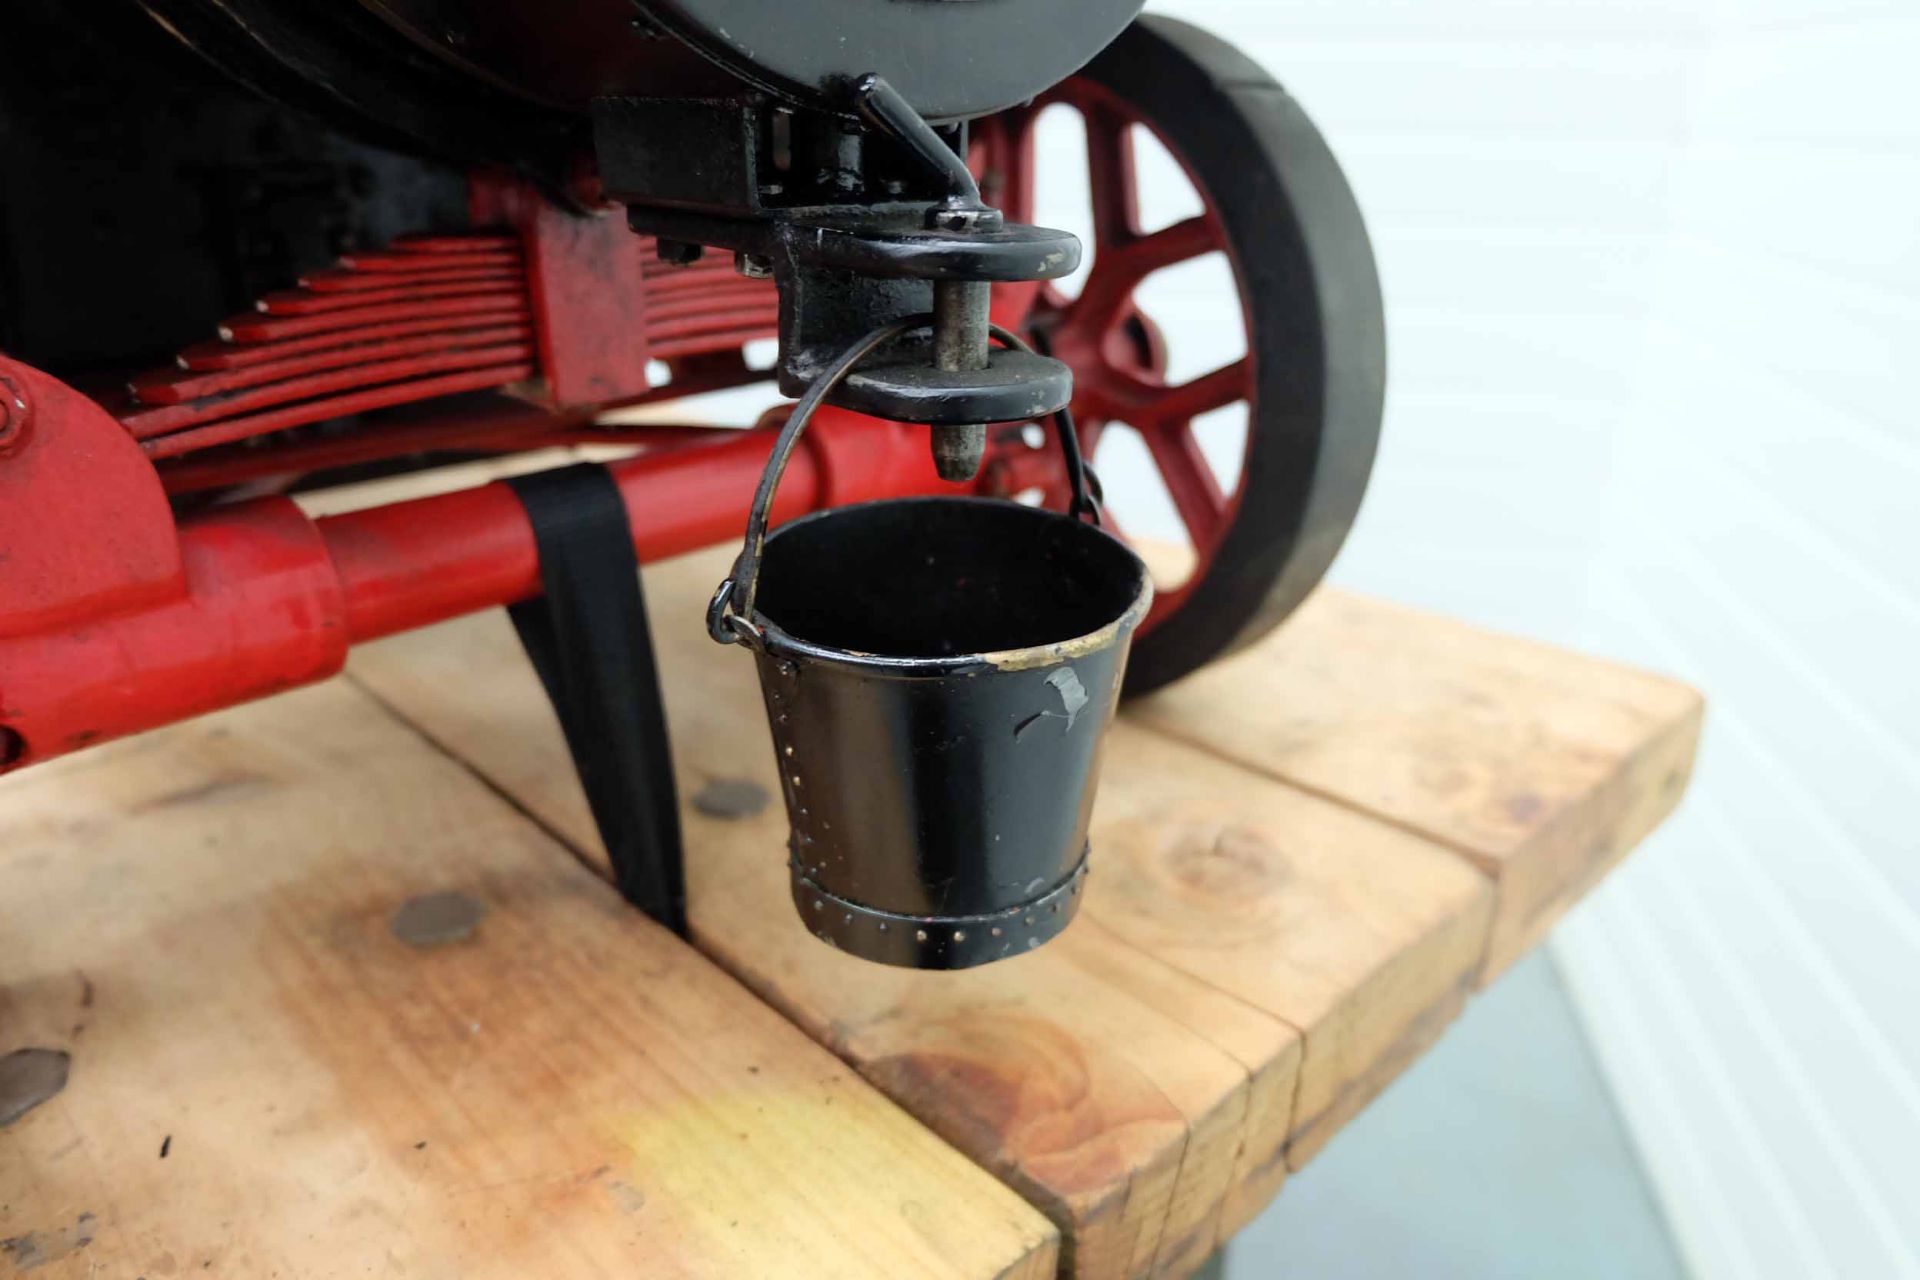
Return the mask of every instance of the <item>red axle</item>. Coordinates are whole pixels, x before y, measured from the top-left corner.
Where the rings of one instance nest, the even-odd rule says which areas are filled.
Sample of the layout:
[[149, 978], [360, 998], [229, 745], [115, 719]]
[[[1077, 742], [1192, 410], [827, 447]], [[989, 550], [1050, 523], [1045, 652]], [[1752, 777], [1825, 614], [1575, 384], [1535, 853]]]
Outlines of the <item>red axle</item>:
[[[285, 497], [255, 498], [174, 523], [158, 478], [137, 443], [99, 406], [44, 374], [0, 359], [0, 384], [11, 422], [0, 442], [0, 558], [8, 559], [9, 598], [0, 619], [0, 769], [29, 763], [328, 677], [341, 669], [351, 644], [529, 597], [540, 589], [532, 526], [511, 490], [499, 484], [314, 520]], [[639, 558], [650, 562], [737, 536], [773, 436], [753, 430], [654, 451], [609, 465], [626, 503]], [[921, 429], [830, 410], [817, 419], [781, 490], [777, 514], [783, 520], [823, 506], [939, 489]]]

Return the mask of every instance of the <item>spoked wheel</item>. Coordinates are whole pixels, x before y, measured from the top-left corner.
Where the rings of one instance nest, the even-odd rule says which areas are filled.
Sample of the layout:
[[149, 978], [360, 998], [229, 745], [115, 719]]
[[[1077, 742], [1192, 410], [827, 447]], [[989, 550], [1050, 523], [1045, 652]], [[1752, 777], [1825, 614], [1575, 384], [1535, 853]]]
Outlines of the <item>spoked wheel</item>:
[[[1135, 455], [1149, 458], [1184, 536], [1184, 553], [1152, 554], [1159, 596], [1133, 648], [1125, 687], [1132, 694], [1159, 687], [1260, 636], [1287, 616], [1320, 580], [1354, 520], [1375, 453], [1384, 391], [1384, 333], [1377, 273], [1357, 203], [1321, 135], [1291, 98], [1252, 61], [1211, 35], [1176, 20], [1142, 17], [1081, 73], [1030, 105], [975, 124], [973, 157], [986, 195], [1016, 220], [1046, 220], [1055, 210], [1035, 207], [1035, 164], [1061, 162], [1040, 137], [1043, 114], [1064, 106], [1084, 123], [1091, 266], [1075, 295], [1045, 284], [1004, 287], [995, 295], [995, 318], [1073, 366], [1074, 412], [1085, 452], [1105, 469], [1114, 436], [1131, 436]], [[1007, 495], [1036, 489], [1058, 508], [1067, 490], [1057, 454], [1030, 431], [1001, 435], [989, 457], [988, 485]], [[1136, 160], [1142, 130], [1165, 149], [1204, 207], [1156, 227], [1142, 226], [1142, 196], [1162, 195]], [[1225, 262], [1215, 296], [1197, 299], [1188, 288], [1176, 331], [1169, 333], [1149, 313], [1156, 274], [1209, 258]], [[1110, 515], [1122, 531], [1152, 522], [1110, 492]], [[1227, 332], [1191, 320], [1238, 310]]]

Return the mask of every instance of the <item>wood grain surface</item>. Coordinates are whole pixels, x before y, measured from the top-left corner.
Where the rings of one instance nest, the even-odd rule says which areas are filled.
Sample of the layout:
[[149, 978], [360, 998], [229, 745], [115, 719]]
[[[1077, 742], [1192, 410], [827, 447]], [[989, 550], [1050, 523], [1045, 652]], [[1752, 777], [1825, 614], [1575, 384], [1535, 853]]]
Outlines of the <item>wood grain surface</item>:
[[501, 1278], [652, 1277], [1051, 1277], [1056, 1233], [1042, 1216], [916, 1122], [689, 947], [628, 909], [599, 878], [461, 767], [346, 683], [338, 682], [56, 762], [0, 786], [0, 1054], [31, 1046], [70, 1054], [66, 1087], [0, 1130], [0, 1276]]
[[1490, 980], [1541, 939], [1557, 918], [1673, 810], [1689, 779], [1703, 712], [1701, 695], [1683, 684], [1620, 665], [1377, 600], [1322, 588], [1275, 634], [1247, 651], [1129, 706], [1134, 719], [1256, 771], [1403, 826], [1466, 856], [1495, 880], [1499, 897], [1481, 981]]
[[[1094, 828], [1095, 869], [1082, 917], [1061, 940], [1029, 956], [959, 975], [878, 969], [819, 945], [793, 917], [787, 898], [784, 815], [776, 798], [756, 816], [716, 820], [686, 801], [718, 779], [752, 779], [777, 797], [772, 754], [750, 659], [706, 639], [700, 610], [727, 563], [723, 551], [656, 566], [645, 575], [669, 709], [688, 842], [691, 913], [695, 943], [931, 1126], [1025, 1194], [1061, 1226], [1074, 1275], [1181, 1274], [1267, 1203], [1283, 1179], [1446, 1026], [1470, 989], [1486, 944], [1494, 896], [1486, 877], [1449, 849], [1123, 720], [1109, 745]], [[590, 858], [603, 856], [555, 724], [504, 620], [480, 616], [366, 647], [349, 667], [354, 678]]]

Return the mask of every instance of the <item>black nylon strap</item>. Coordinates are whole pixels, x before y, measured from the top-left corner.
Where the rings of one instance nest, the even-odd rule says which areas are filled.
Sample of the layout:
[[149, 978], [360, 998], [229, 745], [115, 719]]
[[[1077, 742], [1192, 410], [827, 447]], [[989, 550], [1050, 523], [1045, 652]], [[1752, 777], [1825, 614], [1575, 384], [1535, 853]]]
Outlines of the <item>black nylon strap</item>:
[[615, 481], [602, 465], [584, 464], [507, 480], [529, 515], [538, 549], [544, 595], [508, 607], [519, 637], [554, 706], [621, 893], [630, 902], [675, 931], [685, 934], [685, 897], [680, 833], [667, 727], [629, 521]]

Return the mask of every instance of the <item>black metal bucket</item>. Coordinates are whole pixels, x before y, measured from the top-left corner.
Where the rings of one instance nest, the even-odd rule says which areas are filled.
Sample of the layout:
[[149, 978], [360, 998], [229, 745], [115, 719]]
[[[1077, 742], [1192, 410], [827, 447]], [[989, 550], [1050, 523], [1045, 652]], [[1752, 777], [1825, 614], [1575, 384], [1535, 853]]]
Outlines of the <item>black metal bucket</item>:
[[832, 945], [877, 962], [931, 969], [963, 968], [1022, 953], [1059, 934], [1077, 910], [1087, 866], [1087, 832], [1104, 738], [1117, 701], [1131, 636], [1151, 601], [1150, 578], [1137, 555], [1079, 514], [1098, 516], [1076, 448], [1068, 448], [1077, 489], [1073, 516], [991, 499], [940, 497], [888, 500], [819, 512], [765, 536], [766, 508], [814, 397], [810, 392], [790, 419], [756, 499], [746, 547], [708, 617], [715, 639], [744, 643], [755, 650], [789, 815], [793, 898], [808, 929]]

